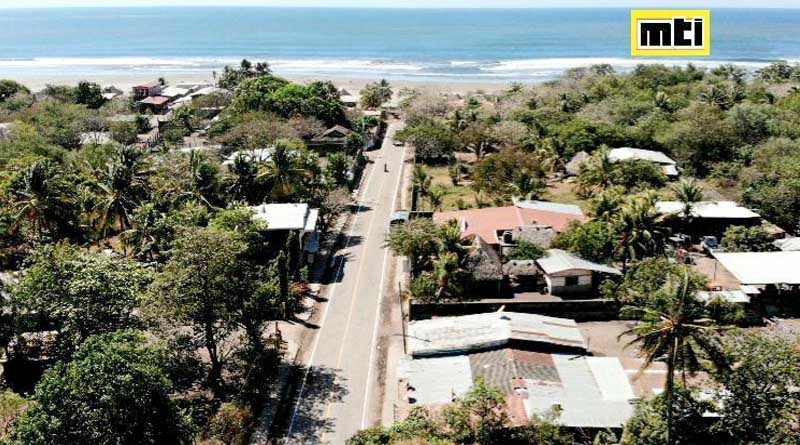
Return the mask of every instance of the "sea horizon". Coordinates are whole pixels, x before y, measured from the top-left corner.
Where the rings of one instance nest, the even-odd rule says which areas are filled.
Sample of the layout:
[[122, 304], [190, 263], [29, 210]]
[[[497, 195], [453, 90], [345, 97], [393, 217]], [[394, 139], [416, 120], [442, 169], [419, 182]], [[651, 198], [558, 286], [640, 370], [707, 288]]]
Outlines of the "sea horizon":
[[173, 75], [209, 75], [244, 58], [269, 62], [277, 75], [369, 79], [381, 77], [396, 81], [505, 83], [549, 81], [560, 76], [566, 69], [606, 62], [622, 73], [643, 62], [711, 67], [730, 62], [752, 71], [777, 60], [800, 61], [800, 39], [794, 33], [794, 25], [800, 21], [800, 8], [716, 8], [712, 10], [712, 54], [709, 58], [669, 59], [630, 58], [629, 54], [628, 8], [419, 8], [264, 7], [258, 6], [213, 7], [168, 6], [164, 7], [4, 8], [0, 16], [0, 77], [58, 76]]

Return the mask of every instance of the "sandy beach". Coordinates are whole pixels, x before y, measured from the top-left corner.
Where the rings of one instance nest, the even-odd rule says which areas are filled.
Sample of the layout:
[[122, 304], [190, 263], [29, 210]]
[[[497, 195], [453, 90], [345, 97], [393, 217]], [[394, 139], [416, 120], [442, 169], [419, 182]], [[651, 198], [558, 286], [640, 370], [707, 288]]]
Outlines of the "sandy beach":
[[[95, 82], [104, 87], [114, 86], [127, 92], [132, 86], [155, 79], [153, 77], [141, 73], [129, 75], [112, 74], [114, 75], [100, 74], [85, 76], [72, 74], [68, 75], [57, 75], [50, 74], [44, 75], [4, 76], [0, 71], [0, 78], [10, 78], [25, 85], [33, 91], [40, 91], [48, 85], [74, 85], [83, 80]], [[507, 88], [509, 84], [501, 82], [493, 82], [477, 83], [444, 81], [440, 82], [432, 81], [422, 81], [418, 82], [402, 80], [404, 81], [390, 81], [395, 90], [403, 88], [411, 88], [434, 93], [444, 92], [453, 93], [465, 93], [479, 91], [495, 91]], [[366, 84], [380, 79], [351, 78], [322, 76], [317, 77], [285, 75], [283, 77], [299, 83], [305, 83], [317, 80], [330, 80], [340, 88], [357, 91], [361, 89]], [[192, 83], [214, 83], [212, 73], [166, 73], [161, 76], [165, 78], [169, 84]]]

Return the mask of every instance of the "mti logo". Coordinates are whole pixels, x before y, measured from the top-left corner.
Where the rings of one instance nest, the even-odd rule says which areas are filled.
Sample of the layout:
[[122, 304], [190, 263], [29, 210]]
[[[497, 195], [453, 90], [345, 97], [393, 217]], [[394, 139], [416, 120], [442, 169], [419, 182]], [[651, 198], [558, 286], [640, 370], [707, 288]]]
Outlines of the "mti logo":
[[710, 10], [631, 10], [631, 55], [636, 56], [710, 56]]

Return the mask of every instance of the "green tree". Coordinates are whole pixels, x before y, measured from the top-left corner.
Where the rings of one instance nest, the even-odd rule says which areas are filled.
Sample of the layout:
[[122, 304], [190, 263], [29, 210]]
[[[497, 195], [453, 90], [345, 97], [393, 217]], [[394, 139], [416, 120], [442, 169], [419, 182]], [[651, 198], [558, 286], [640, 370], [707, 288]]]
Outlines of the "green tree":
[[6, 438], [11, 432], [11, 427], [15, 419], [22, 414], [27, 405], [26, 399], [9, 390], [0, 392], [0, 441]]
[[716, 375], [716, 379], [724, 389], [720, 392], [719, 409], [720, 419], [713, 428], [721, 437], [720, 443], [737, 445], [776, 444], [797, 443], [800, 439], [798, 412], [800, 412], [800, 394], [795, 390], [800, 382], [800, 354], [796, 339], [772, 333], [755, 334], [743, 331], [728, 337], [725, 346], [725, 354], [732, 365]]
[[86, 105], [90, 109], [98, 109], [105, 103], [105, 99], [103, 98], [102, 91], [99, 85], [95, 83], [84, 81], [78, 83], [74, 93], [76, 104]]
[[363, 108], [377, 108], [387, 101], [391, 99], [393, 93], [389, 84], [385, 79], [384, 79], [379, 82], [369, 83], [360, 91], [360, 103]]
[[704, 307], [695, 299], [695, 292], [700, 289], [694, 288], [687, 271], [681, 276], [670, 276], [664, 287], [646, 299], [641, 305], [623, 307], [622, 315], [639, 320], [636, 326], [621, 335], [632, 335], [633, 339], [627, 344], [639, 346], [640, 352], [644, 359], [643, 370], [662, 358], [666, 361], [667, 371], [664, 391], [666, 412], [666, 445], [677, 443], [673, 428], [675, 383], [674, 379], [676, 370], [682, 370], [684, 385], [686, 372], [693, 373], [701, 368], [701, 357], [708, 358], [720, 365], [720, 352], [714, 335], [718, 328], [708, 316]]
[[69, 363], [59, 363], [47, 371], [37, 386], [31, 405], [16, 421], [9, 441], [10, 445], [65, 445], [69, 444], [104, 445], [111, 443], [123, 445], [144, 444], [192, 444], [186, 422], [179, 413], [170, 396], [172, 384], [164, 373], [165, 353], [158, 347], [147, 343], [144, 333], [129, 330], [94, 337], [88, 340]]
[[741, 226], [729, 226], [724, 233], [721, 244], [725, 251], [734, 252], [756, 252], [773, 251], [778, 250], [773, 243], [773, 236], [768, 232], [764, 226], [755, 226], [751, 227]]
[[681, 181], [671, 187], [676, 199], [682, 204], [683, 208], [682, 214], [684, 219], [688, 221], [692, 219], [693, 211], [694, 206], [704, 198], [704, 191], [702, 185], [693, 179], [691, 180], [682, 179]]
[[525, 241], [521, 241], [513, 248], [512, 248], [507, 257], [511, 260], [537, 260], [545, 256], [546, 256], [546, 250], [538, 245]]
[[30, 165], [22, 174], [17, 176], [12, 180], [8, 191], [10, 206], [14, 215], [14, 226], [18, 228], [23, 227], [29, 238], [35, 240], [40, 240], [44, 238], [58, 239], [67, 236], [77, 234], [78, 206], [74, 199], [76, 185], [71, 183], [60, 167], [48, 160], [40, 160]]
[[28, 265], [23, 271], [20, 281], [12, 290], [13, 304], [23, 313], [29, 314], [51, 325], [58, 333], [58, 342], [63, 356], [68, 356], [91, 335], [111, 332], [137, 324], [133, 313], [150, 279], [150, 274], [135, 262], [95, 253], [89, 253], [65, 244], [44, 246], [34, 253]]
[[663, 249], [663, 242], [661, 229], [658, 223], [659, 215], [655, 208], [655, 195], [651, 193], [630, 196], [621, 207], [616, 219], [619, 236], [619, 243], [623, 264], [623, 271], [627, 269], [629, 261], [651, 255]]
[[268, 63], [264, 62], [259, 62], [254, 65], [247, 59], [243, 59], [238, 67], [225, 66], [223, 72], [217, 80], [217, 86], [226, 89], [233, 91], [245, 80], [250, 78], [269, 75], [271, 71]]
[[437, 120], [426, 119], [415, 125], [408, 125], [404, 128], [396, 133], [395, 138], [400, 141], [412, 144], [415, 149], [415, 155], [417, 160], [426, 161], [432, 161], [450, 158], [455, 150], [457, 145], [456, 138], [451, 129], [441, 122]]
[[211, 419], [209, 428], [211, 436], [217, 439], [225, 445], [242, 445], [246, 443], [247, 437], [249, 432], [252, 427], [254, 420], [250, 410], [243, 406], [233, 403], [224, 403]]
[[2, 79], [0, 82], [0, 102], [4, 102], [19, 93], [30, 94], [30, 90], [23, 85], [15, 81], [7, 79]]
[[595, 220], [582, 223], [572, 221], [565, 231], [557, 235], [553, 242], [553, 247], [566, 250], [582, 258], [603, 263], [609, 263], [618, 258], [619, 254], [617, 246], [619, 234], [613, 224], [606, 221]]
[[[715, 408], [709, 401], [701, 401], [686, 388], [676, 387], [673, 396], [673, 406], [672, 433], [673, 443], [688, 444], [714, 443], [720, 439], [710, 431], [708, 419], [703, 416], [708, 412], [714, 412]], [[640, 402], [636, 406], [635, 412], [625, 425], [621, 445], [663, 445], [667, 443], [667, 423], [663, 413], [667, 410], [667, 398], [665, 394], [661, 394]]]
[[407, 223], [393, 227], [388, 236], [385, 244], [397, 255], [408, 256], [411, 266], [411, 272], [413, 276], [417, 275], [423, 270], [427, 269], [431, 263], [432, 258], [438, 250], [436, 231], [436, 226], [432, 221], [425, 219], [413, 219]]
[[485, 192], [493, 197], [508, 201], [513, 197], [536, 197], [545, 187], [544, 179], [545, 175], [541, 165], [536, 158], [524, 151], [511, 149], [492, 154], [475, 164], [473, 171], [473, 188], [478, 191]]
[[111, 138], [116, 142], [123, 145], [132, 145], [138, 141], [138, 128], [135, 122], [118, 121], [116, 122], [111, 122], [109, 127]]
[[147, 172], [143, 160], [143, 153], [138, 149], [127, 145], [119, 148], [114, 159], [109, 162], [96, 185], [99, 198], [96, 209], [98, 224], [105, 236], [115, 225], [121, 232], [130, 228], [130, 213], [144, 197], [146, 192], [146, 178]]
[[326, 171], [327, 175], [333, 182], [336, 186], [344, 186], [348, 185], [349, 181], [350, 162], [346, 154], [336, 152], [338, 153], [333, 153], [327, 157]]

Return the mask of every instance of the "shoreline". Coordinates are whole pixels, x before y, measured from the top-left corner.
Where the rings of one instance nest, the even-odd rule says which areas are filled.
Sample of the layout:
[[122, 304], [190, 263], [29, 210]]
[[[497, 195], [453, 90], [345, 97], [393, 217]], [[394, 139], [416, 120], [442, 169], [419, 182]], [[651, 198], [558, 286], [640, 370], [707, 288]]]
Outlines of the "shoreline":
[[[48, 74], [13, 76], [7, 76], [0, 73], [0, 78], [7, 78], [18, 82], [26, 86], [33, 92], [40, 91], [48, 85], [75, 85], [81, 81], [97, 82], [101, 87], [114, 86], [122, 90], [127, 94], [134, 85], [164, 77], [168, 83], [173, 85], [181, 83], [214, 83], [212, 73], [166, 73], [162, 75], [155, 74], [149, 75], [141, 73], [128, 75], [114, 74], [102, 74], [88, 75], [68, 74], [58, 75]], [[449, 80], [388, 80], [396, 91], [402, 88], [413, 88], [424, 92], [437, 93], [458, 93], [462, 94], [478, 91], [498, 91], [507, 89], [511, 81], [462, 82]], [[283, 75], [276, 73], [274, 74], [297, 83], [306, 83], [318, 80], [331, 81], [340, 89], [355, 90], [360, 90], [368, 83], [381, 80], [379, 76], [373, 79], [353, 77], [298, 75]]]

